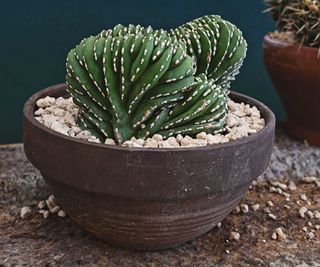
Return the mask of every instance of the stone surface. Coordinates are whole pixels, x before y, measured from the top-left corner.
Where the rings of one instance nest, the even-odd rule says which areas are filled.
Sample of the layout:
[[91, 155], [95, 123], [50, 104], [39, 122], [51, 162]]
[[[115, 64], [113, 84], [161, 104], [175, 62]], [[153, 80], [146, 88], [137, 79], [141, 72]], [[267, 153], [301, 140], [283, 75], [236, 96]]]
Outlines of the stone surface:
[[[320, 266], [320, 223], [316, 216], [316, 211], [320, 211], [320, 191], [317, 185], [319, 178], [318, 167], [314, 169], [316, 157], [320, 149], [295, 142], [289, 139], [280, 132], [276, 139], [275, 155], [266, 174], [252, 184], [241, 204], [248, 205], [249, 209], [247, 213], [239, 212], [230, 214], [220, 225], [204, 235], [177, 248], [156, 252], [135, 252], [123, 250], [107, 244], [93, 237], [72, 222], [68, 216], [62, 219], [60, 211], [56, 214], [50, 214], [49, 210], [40, 209], [44, 213], [33, 212], [28, 219], [20, 219], [20, 207], [27, 206], [36, 211], [39, 201], [47, 200], [51, 194], [40, 175], [25, 158], [21, 145], [0, 147], [0, 265], [5, 266], [145, 266], [304, 266]], [[265, 177], [287, 186], [287, 189], [282, 189], [265, 181]], [[304, 182], [302, 177], [316, 176], [318, 180], [311, 182]], [[238, 240], [230, 241], [231, 232], [236, 232], [241, 236]], [[304, 206], [307, 208], [304, 219], [299, 216], [299, 209]], [[277, 220], [269, 219], [265, 207], [276, 216]], [[274, 168], [280, 161], [282, 168], [281, 176]], [[293, 192], [289, 187], [289, 181], [294, 181], [296, 186]], [[300, 199], [301, 194], [307, 195], [309, 203]], [[314, 218], [306, 217], [309, 210], [313, 212]], [[290, 192], [289, 201], [284, 194]], [[309, 156], [308, 160], [296, 160]], [[272, 202], [273, 206], [267, 206], [268, 201]], [[258, 203], [260, 208], [251, 208]], [[286, 239], [281, 235], [280, 226]], [[294, 161], [295, 169], [291, 169]], [[297, 169], [304, 170], [301, 174]], [[48, 217], [44, 219], [45, 211]], [[277, 190], [270, 190], [271, 186]]]

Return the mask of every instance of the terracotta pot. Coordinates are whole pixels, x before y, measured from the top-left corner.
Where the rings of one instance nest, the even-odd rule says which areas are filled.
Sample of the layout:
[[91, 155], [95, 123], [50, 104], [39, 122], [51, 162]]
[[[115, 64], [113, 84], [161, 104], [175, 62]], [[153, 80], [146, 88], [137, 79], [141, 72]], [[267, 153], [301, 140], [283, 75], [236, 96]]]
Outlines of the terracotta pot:
[[267, 34], [264, 39], [264, 61], [272, 81], [278, 92], [287, 113], [286, 130], [293, 137], [302, 140], [306, 140], [311, 144], [320, 146], [320, 58], [318, 58], [318, 49], [304, 46], [299, 49], [299, 45], [290, 45], [277, 40], [271, 39]]
[[183, 243], [208, 231], [226, 217], [243, 197], [253, 179], [262, 174], [269, 162], [272, 150], [275, 125], [274, 115], [265, 105], [253, 99], [233, 92], [230, 97], [237, 101], [241, 101], [258, 107], [266, 121], [266, 125], [262, 130], [255, 134], [237, 141], [219, 145], [196, 148], [159, 149], [147, 148], [126, 148], [118, 146], [90, 143], [72, 138], [51, 130], [38, 122], [34, 117], [36, 100], [48, 95], [56, 97], [65, 95], [65, 84], [50, 87], [35, 94], [26, 102], [24, 109], [24, 146], [27, 157], [40, 171], [47, 183], [51, 186], [53, 193], [63, 208], [74, 221], [95, 235], [115, 245], [136, 250], [152, 250], [173, 247]]

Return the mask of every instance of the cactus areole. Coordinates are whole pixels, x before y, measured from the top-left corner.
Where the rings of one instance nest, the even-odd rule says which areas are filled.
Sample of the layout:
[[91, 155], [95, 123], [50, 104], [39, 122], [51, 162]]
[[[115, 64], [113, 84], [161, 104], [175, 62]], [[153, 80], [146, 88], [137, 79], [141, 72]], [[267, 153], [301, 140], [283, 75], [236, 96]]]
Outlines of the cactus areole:
[[247, 44], [238, 28], [217, 16], [212, 15], [196, 19], [172, 30], [154, 30], [150, 27], [116, 25], [113, 29], [105, 30], [99, 34], [85, 39], [68, 53], [66, 66], [67, 70], [66, 80], [67, 84], [67, 89], [73, 98], [74, 102], [80, 109], [78, 124], [83, 128], [88, 130], [102, 141], [108, 138], [113, 138], [119, 145], [132, 137], [141, 138], [146, 138], [156, 133], [160, 134], [165, 138], [179, 134], [188, 134], [192, 135], [201, 132], [214, 133], [223, 132], [227, 110], [227, 99], [231, 81], [239, 71], [246, 54]]

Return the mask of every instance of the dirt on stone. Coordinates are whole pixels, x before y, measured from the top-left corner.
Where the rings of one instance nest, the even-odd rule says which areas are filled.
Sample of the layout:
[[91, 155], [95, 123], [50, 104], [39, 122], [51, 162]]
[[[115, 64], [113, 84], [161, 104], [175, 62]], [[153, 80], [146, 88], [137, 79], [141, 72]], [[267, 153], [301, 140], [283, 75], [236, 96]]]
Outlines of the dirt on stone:
[[[154, 252], [133, 252], [114, 247], [92, 236], [73, 223], [68, 216], [64, 218], [54, 215], [46, 219], [38, 211], [38, 202], [50, 196], [50, 189], [44, 184], [40, 174], [31, 165], [26, 159], [21, 145], [0, 147], [0, 263], [4, 266], [79, 266], [236, 266], [320, 266], [320, 219], [315, 217], [316, 211], [320, 211], [320, 197], [319, 176], [314, 179], [304, 179], [300, 176], [294, 177], [295, 172], [285, 171], [281, 172], [281, 177], [270, 177], [278, 172], [268, 171], [268, 181], [264, 176], [253, 183], [251, 188], [239, 205], [220, 225], [204, 235], [177, 248]], [[277, 157], [272, 158], [284, 164], [287, 160], [281, 159], [281, 155], [288, 158], [297, 156], [292, 149], [303, 146], [285, 136], [280, 132], [277, 137], [276, 144]], [[32, 215], [26, 219], [20, 218], [20, 209], [25, 206], [31, 207]], [[313, 155], [319, 153], [320, 149], [304, 144], [305, 148], [301, 153], [309, 153]], [[304, 167], [306, 176], [315, 171], [312, 164]], [[301, 217], [299, 213], [300, 207], [305, 207], [310, 212]], [[271, 161], [270, 167], [277, 165]], [[287, 159], [288, 166], [292, 163]]]

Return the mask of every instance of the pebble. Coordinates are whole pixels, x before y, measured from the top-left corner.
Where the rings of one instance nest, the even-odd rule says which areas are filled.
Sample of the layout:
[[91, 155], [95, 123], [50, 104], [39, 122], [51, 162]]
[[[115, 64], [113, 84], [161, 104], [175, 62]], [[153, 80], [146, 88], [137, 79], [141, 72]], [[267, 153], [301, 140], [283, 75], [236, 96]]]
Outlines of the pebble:
[[288, 199], [290, 200], [287, 200], [287, 201], [291, 200], [289, 199], [291, 195], [288, 193], [283, 191], [282, 194], [284, 196]]
[[258, 203], [253, 205], [252, 204], [251, 208], [254, 212], [255, 211], [259, 210], [260, 206]]
[[274, 220], [278, 219], [277, 218], [274, 214], [270, 213], [268, 213], [268, 217]]
[[305, 194], [301, 194], [300, 197], [301, 200], [306, 201], [307, 201], [307, 196]]
[[271, 207], [275, 206], [274, 205], [272, 201], [267, 201], [267, 206]]
[[[253, 106], [251, 107], [247, 104], [241, 103], [237, 103], [229, 99], [228, 102], [229, 112], [226, 119], [226, 134], [207, 134], [204, 132], [198, 133], [195, 138], [188, 136], [183, 136], [179, 134], [175, 137], [170, 137], [166, 140], [159, 134], [153, 135], [151, 139], [157, 142], [153, 141], [133, 138], [124, 142], [122, 146], [130, 148], [134, 147], [165, 148], [190, 147], [199, 147], [209, 145], [221, 144], [239, 139], [255, 133], [264, 127], [265, 121], [261, 117], [259, 110]], [[76, 126], [76, 122], [79, 112], [78, 107], [73, 103], [72, 98], [65, 99], [61, 97], [56, 99], [52, 97], [47, 97], [40, 99], [36, 102], [38, 108], [34, 113], [37, 120], [53, 130], [65, 135], [87, 141], [96, 143], [100, 143], [99, 139], [86, 130], [82, 130]], [[116, 141], [108, 137], [103, 143], [110, 145], [116, 145]]]
[[180, 145], [176, 139], [177, 138], [171, 137], [169, 137], [166, 141], [173, 147], [179, 147]]
[[181, 141], [181, 146], [186, 147], [191, 147], [206, 146], [208, 142], [206, 141], [208, 140], [200, 139], [194, 139], [187, 135], [187, 136], [184, 137]]
[[171, 145], [168, 141], [169, 140], [164, 140], [166, 141], [162, 141], [158, 142], [158, 146], [161, 148], [173, 148], [175, 147]]
[[105, 144], [112, 145], [116, 145], [115, 141], [114, 140], [110, 138], [106, 138], [105, 143]]
[[315, 218], [314, 217], [314, 213], [310, 210], [307, 211], [307, 216], [311, 219]]
[[318, 210], [314, 211], [313, 215], [314, 213], [314, 218], [319, 219], [320, 219], [320, 212]]
[[204, 132], [200, 132], [202, 133], [198, 133], [196, 136], [197, 140], [198, 139], [206, 140], [207, 138], [207, 134]]
[[22, 219], [26, 219], [30, 217], [32, 213], [31, 209], [29, 207], [25, 206], [26, 207], [22, 207], [20, 211], [20, 216]]
[[240, 240], [240, 234], [239, 233], [235, 231], [231, 231], [230, 235], [229, 239], [230, 237], [230, 240], [235, 240], [236, 241]]
[[319, 178], [312, 176], [308, 177], [304, 177], [300, 180], [305, 183], [312, 183], [317, 181], [318, 179], [319, 181]]
[[163, 139], [163, 137], [159, 134], [154, 134], [152, 138], [157, 141], [162, 141]]
[[278, 189], [272, 186], [270, 187], [269, 188], [269, 192], [279, 192], [276, 190]]
[[267, 207], [266, 207], [263, 209], [265, 213], [271, 213], [270, 209]]
[[238, 205], [234, 208], [233, 212], [237, 214], [238, 213], [240, 213], [241, 209], [239, 205]]
[[307, 208], [303, 206], [303, 208], [302, 206], [299, 210], [299, 214], [301, 218], [305, 218], [305, 213], [309, 210]]
[[241, 204], [240, 207], [242, 212], [244, 213], [248, 213], [249, 212], [249, 208], [247, 204]]
[[149, 138], [145, 141], [145, 145], [144, 145], [145, 147], [154, 148], [158, 148], [158, 142], [155, 140], [151, 138]]
[[58, 206], [52, 207], [54, 208], [49, 209], [50, 213], [54, 214], [58, 212], [60, 210], [60, 206], [56, 205]]
[[143, 146], [145, 141], [143, 140], [145, 139], [137, 139], [133, 142], [136, 144], [137, 144], [142, 147]]
[[66, 217], [66, 213], [62, 210], [59, 210], [58, 215], [57, 213], [58, 216], [63, 218]]
[[311, 240], [312, 239], [316, 236], [315, 235], [313, 232], [309, 232], [307, 235], [307, 238]]
[[37, 206], [39, 209], [44, 209], [46, 206], [46, 202], [43, 200], [39, 202]]
[[133, 142], [130, 140], [125, 141], [122, 145], [122, 146], [127, 147], [133, 147]]
[[278, 181], [273, 181], [271, 180], [269, 181], [272, 186], [282, 188], [280, 189], [285, 190], [289, 187], [287, 185]]
[[38, 107], [43, 108], [49, 107], [53, 105], [55, 102], [56, 101], [55, 98], [47, 96], [46, 97], [38, 100], [37, 101], [36, 103]]
[[296, 184], [292, 181], [290, 181], [288, 186], [289, 190], [294, 191], [298, 188], [297, 187]]
[[46, 204], [49, 210], [53, 209], [56, 205], [57, 207], [57, 204], [53, 195], [50, 195], [46, 201]]
[[50, 213], [48, 210], [45, 210], [43, 213], [44, 220], [45, 219], [47, 219], [49, 217]]
[[275, 231], [279, 240], [283, 240], [287, 239], [287, 237], [285, 233], [284, 233], [282, 228], [281, 227], [277, 227]]
[[180, 134], [179, 133], [176, 137], [177, 142], [180, 143], [181, 143], [181, 141], [183, 138], [184, 137]]

